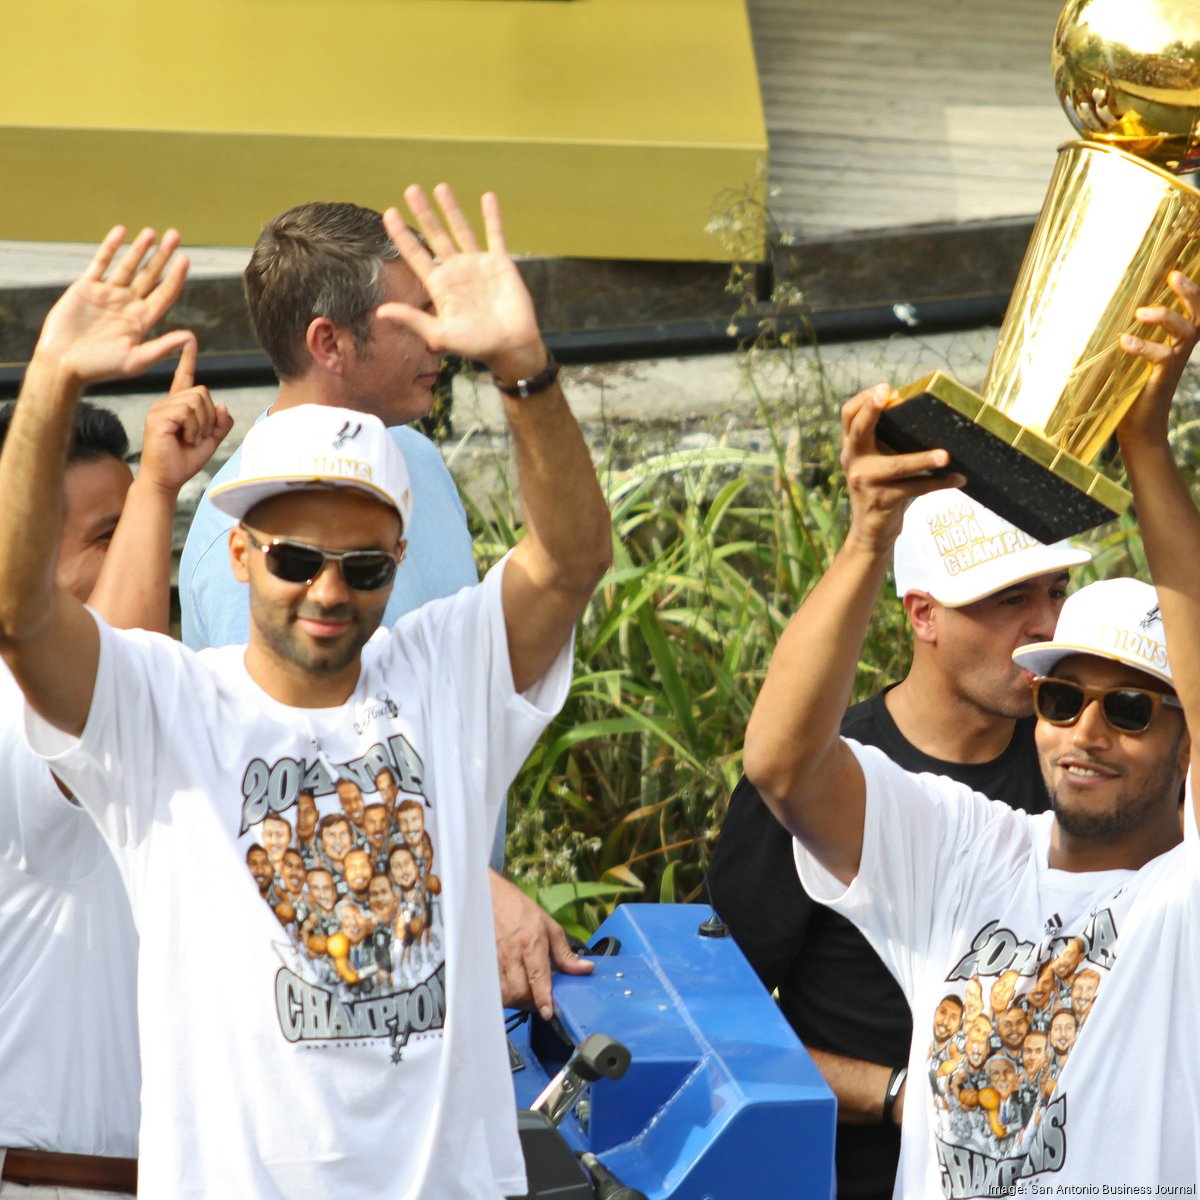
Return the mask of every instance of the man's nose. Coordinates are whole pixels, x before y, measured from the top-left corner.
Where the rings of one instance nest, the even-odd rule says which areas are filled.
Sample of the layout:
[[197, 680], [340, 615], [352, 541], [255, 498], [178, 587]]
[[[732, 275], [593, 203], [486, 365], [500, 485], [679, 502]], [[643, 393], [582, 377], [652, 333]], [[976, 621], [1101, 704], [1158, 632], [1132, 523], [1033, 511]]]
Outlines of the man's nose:
[[1052, 639], [1062, 602], [1044, 593], [1034, 599], [1028, 610], [1027, 616], [1026, 633], [1034, 641], [1046, 641]]
[[349, 598], [350, 590], [345, 582], [338, 562], [327, 560], [324, 564], [321, 571], [308, 587], [308, 596], [323, 607], [331, 607], [344, 602]]
[[1086, 701], [1082, 711], [1072, 730], [1072, 743], [1081, 748], [1106, 742], [1111, 739], [1112, 731], [1103, 715], [1100, 699], [1094, 698]]

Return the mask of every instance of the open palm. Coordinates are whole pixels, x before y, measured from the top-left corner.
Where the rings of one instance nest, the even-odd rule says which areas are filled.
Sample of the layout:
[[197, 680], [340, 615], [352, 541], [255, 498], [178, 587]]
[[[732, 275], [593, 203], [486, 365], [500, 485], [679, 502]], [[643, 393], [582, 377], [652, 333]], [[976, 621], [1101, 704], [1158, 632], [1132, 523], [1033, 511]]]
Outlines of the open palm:
[[70, 286], [49, 312], [38, 345], [38, 354], [52, 359], [82, 384], [135, 375], [181, 347], [191, 336], [186, 330], [175, 331], [146, 342], [145, 337], [180, 295], [188, 266], [186, 256], [180, 255], [166, 267], [179, 243], [179, 234], [168, 230], [157, 249], [146, 258], [155, 241], [155, 231], [144, 228], [105, 279], [105, 275], [124, 237], [124, 227], [116, 226], [106, 235], [83, 276]]
[[444, 226], [419, 187], [409, 187], [404, 194], [426, 244], [421, 243], [394, 207], [384, 214], [385, 227], [401, 255], [426, 288], [435, 311], [431, 313], [398, 302], [381, 305], [379, 316], [404, 322], [434, 350], [453, 352], [492, 365], [496, 360], [539, 348], [540, 336], [531, 297], [506, 247], [498, 202], [493, 193], [484, 194], [482, 205], [488, 248], [482, 250], [451, 189], [443, 184], [433, 190], [444, 214]]

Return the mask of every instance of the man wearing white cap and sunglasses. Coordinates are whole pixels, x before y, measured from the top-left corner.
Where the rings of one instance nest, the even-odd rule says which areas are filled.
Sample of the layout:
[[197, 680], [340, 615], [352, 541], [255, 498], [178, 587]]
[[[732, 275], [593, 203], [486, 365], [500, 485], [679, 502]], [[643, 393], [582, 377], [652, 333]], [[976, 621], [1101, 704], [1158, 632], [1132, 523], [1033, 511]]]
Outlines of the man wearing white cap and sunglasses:
[[[747, 730], [745, 771], [794, 836], [798, 873], [808, 892], [857, 923], [895, 975], [915, 1014], [909, 1076], [929, 1081], [905, 1103], [897, 1195], [962, 1197], [1067, 1191], [1192, 1189], [1200, 1175], [1200, 1033], [1194, 1001], [1200, 990], [1200, 832], [1190, 794], [1182, 843], [1177, 798], [1192, 761], [1185, 714], [1200, 717], [1200, 516], [1173, 461], [1167, 433], [1171, 395], [1200, 332], [1200, 290], [1177, 274], [1171, 282], [1188, 315], [1163, 308], [1138, 311], [1171, 334], [1166, 344], [1124, 343], [1155, 365], [1149, 383], [1118, 431], [1157, 591], [1124, 583], [1095, 585], [1065, 607], [1053, 639], [1018, 651], [1016, 659], [1063, 682], [1038, 686], [1037, 747], [1054, 812], [1031, 818], [944, 779], [902, 771], [879, 751], [840, 739], [831, 700], [850, 695], [863, 635], [908, 499], [961, 480], [929, 476], [949, 465], [944, 450], [894, 456], [878, 454], [873, 431], [891, 390], [881, 387], [856, 396], [843, 410], [844, 456], [852, 504], [851, 531], [833, 563], [781, 639]], [[988, 1002], [1011, 1014], [1005, 1027], [1049, 1035], [1056, 1058], [1039, 1088], [1025, 1088], [1021, 1050], [978, 1029], [996, 1018]], [[945, 1045], [928, 1039], [933, 1015], [950, 997], [963, 1009], [962, 1026]], [[1085, 969], [1088, 975], [1087, 1012], [1074, 1012], [1074, 978]], [[1123, 1124], [1114, 1124], [1114, 1104], [1119, 1096], [1138, 1097]], [[1000, 1095], [994, 1080], [1013, 1078], [998, 1054], [1014, 1063], [1016, 1093]]]
[[[488, 247], [480, 250], [449, 188], [437, 191], [447, 229], [416, 188], [406, 195], [437, 262], [391, 209], [385, 219], [401, 253], [434, 298], [434, 313], [385, 303], [379, 317], [409, 323], [429, 344], [482, 360], [514, 394], [505, 406], [516, 450], [528, 532], [479, 585], [414, 611], [384, 633], [376, 633], [412, 516], [405, 460], [377, 417], [324, 406], [299, 406], [260, 422], [245, 439], [240, 474], [212, 496], [239, 523], [229, 542], [234, 572], [251, 586], [250, 643], [196, 654], [162, 637], [114, 632], [53, 584], [40, 547], [54, 542], [63, 440], [82, 386], [169, 353], [180, 334], [145, 343], [149, 295], [162, 266], [147, 230], [118, 258], [122, 229], [108, 235], [81, 285], [50, 316], [0, 462], [6, 509], [0, 520], [0, 648], [27, 697], [29, 737], [98, 823], [127, 882], [141, 940], [138, 995], [143, 1081], [138, 1190], [153, 1197], [497, 1197], [525, 1192], [495, 964], [486, 867], [496, 816], [511, 778], [567, 692], [573, 627], [611, 556], [610, 522], [586, 447], [554, 378], [526, 292], [506, 251], [495, 197], [483, 198]], [[343, 857], [287, 884], [300, 900], [278, 903], [269, 855], [251, 855], [272, 815], [299, 833], [300, 798], [343, 821], [338, 779], [372, 780], [385, 768], [422, 818], [414, 852], [421, 930], [386, 903], [372, 911]]]
[[[1045, 546], [956, 489], [921, 496], [909, 506], [894, 551], [895, 582], [913, 633], [913, 661], [905, 679], [846, 711], [841, 735], [878, 748], [906, 770], [944, 775], [1029, 813], [1045, 812], [1048, 802], [1034, 746], [1032, 704], [1026, 673], [1012, 663], [1013, 649], [1050, 637], [1065, 596], [1069, 569], [1087, 562], [1091, 554], [1066, 542]], [[836, 1156], [839, 1200], [885, 1200], [893, 1194], [913, 1021], [904, 994], [875, 951], [850, 921], [810, 899], [797, 878], [790, 836], [744, 777], [734, 792], [709, 873], [713, 903], [768, 989], [778, 989], [780, 1005], [839, 1099]]]

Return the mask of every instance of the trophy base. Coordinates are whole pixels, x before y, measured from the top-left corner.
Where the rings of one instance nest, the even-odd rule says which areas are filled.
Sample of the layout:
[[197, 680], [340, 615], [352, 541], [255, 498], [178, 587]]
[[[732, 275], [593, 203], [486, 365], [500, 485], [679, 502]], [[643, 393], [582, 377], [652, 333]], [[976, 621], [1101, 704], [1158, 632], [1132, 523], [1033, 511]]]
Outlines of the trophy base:
[[1043, 435], [1020, 425], [944, 373], [938, 372], [900, 390], [901, 400], [883, 412], [877, 427], [878, 440], [899, 453], [944, 447], [951, 454], [950, 470], [961, 472], [968, 480], [962, 491], [1043, 543], [1052, 543], [1110, 521], [1126, 509], [1133, 498], [1129, 492], [1047, 440]]

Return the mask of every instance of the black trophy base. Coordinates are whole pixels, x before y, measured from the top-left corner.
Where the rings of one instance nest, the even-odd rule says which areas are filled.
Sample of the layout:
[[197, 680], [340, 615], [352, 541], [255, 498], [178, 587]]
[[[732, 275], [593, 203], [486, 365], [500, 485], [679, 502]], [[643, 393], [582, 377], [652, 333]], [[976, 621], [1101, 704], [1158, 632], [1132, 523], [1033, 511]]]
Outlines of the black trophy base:
[[1040, 434], [1019, 425], [949, 377], [939, 372], [901, 391], [902, 400], [883, 412], [877, 428], [878, 441], [899, 453], [941, 448], [951, 453], [950, 469], [966, 476], [965, 493], [1044, 544], [1076, 535], [1113, 519], [1127, 508], [1132, 498], [1123, 488], [1050, 443]]

